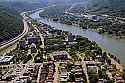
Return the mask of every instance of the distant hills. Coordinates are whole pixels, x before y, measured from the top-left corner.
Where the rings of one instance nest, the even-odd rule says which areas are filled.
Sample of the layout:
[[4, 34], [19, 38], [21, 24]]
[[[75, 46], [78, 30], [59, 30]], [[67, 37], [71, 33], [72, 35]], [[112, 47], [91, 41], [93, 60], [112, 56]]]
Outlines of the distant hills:
[[[16, 10], [19, 12], [31, 10], [36, 9], [41, 7], [45, 7], [49, 5], [56, 4], [72, 4], [76, 3], [77, 5], [70, 10], [70, 12], [84, 13], [85, 12], [95, 14], [108, 14], [118, 16], [125, 17], [125, 0], [0, 0], [0, 6], [1, 4], [0, 9], [0, 42], [4, 40], [7, 40], [19, 34], [22, 30], [23, 25], [22, 23], [22, 19], [20, 15], [15, 11]], [[5, 7], [2, 6], [7, 6]], [[14, 11], [13, 9], [15, 9]]]
[[55, 4], [69, 4], [81, 1], [83, 0], [0, 0], [0, 4], [6, 6], [10, 8], [14, 8], [16, 10], [20, 12], [25, 11], [31, 10], [39, 8], [44, 7]]
[[66, 4], [81, 3], [79, 4], [78, 5], [74, 7], [75, 11], [78, 12], [81, 10], [83, 14], [84, 9], [88, 10], [87, 11], [87, 12], [95, 14], [109, 14], [121, 16], [125, 16], [125, 0], [0, 0], [0, 4], [5, 5], [11, 8], [14, 8], [20, 12], [29, 10], [36, 9], [41, 7], [45, 7], [49, 5], [56, 4]]
[[103, 13], [114, 15], [121, 16], [125, 16], [125, 0], [93, 0], [92, 3], [92, 5], [90, 7], [90, 12], [97, 13], [98, 13], [105, 14]]
[[7, 7], [12, 8], [18, 11], [19, 12], [27, 11], [35, 9], [42, 7], [47, 6], [47, 2], [46, 2], [43, 0], [44, 1], [36, 0], [0, 0], [0, 4]]
[[79, 4], [74, 7], [75, 11], [78, 12], [79, 12], [79, 10], [83, 11], [80, 9], [86, 10], [86, 12], [96, 14], [106, 14], [120, 16], [125, 16], [125, 0], [83, 0], [81, 3], [81, 5]]
[[19, 13], [18, 14], [15, 10], [11, 9], [1, 6], [0, 7], [0, 42], [2, 42], [6, 40], [8, 40], [12, 38], [17, 36], [18, 34], [22, 32], [23, 28], [23, 25], [22, 18]]

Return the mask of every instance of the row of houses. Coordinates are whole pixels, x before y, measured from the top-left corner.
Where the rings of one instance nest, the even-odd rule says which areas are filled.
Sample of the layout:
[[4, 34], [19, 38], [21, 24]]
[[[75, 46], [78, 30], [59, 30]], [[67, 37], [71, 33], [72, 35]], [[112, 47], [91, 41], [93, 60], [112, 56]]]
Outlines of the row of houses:
[[[40, 65], [43, 65], [41, 64], [18, 64], [20, 65], [16, 65], [16, 68], [13, 68], [15, 69], [11, 72], [7, 74], [5, 74], [7, 75], [3, 77], [6, 77], [1, 80], [6, 80], [4, 81], [7, 83], [23, 83], [36, 82], [37, 76], [38, 76], [38, 72]], [[0, 82], [1, 83], [2, 81], [0, 81]]]

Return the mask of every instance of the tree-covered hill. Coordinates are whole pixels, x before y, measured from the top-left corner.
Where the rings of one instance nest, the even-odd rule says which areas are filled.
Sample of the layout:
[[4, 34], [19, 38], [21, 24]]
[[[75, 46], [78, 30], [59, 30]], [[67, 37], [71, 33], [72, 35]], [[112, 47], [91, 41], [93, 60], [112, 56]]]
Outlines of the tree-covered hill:
[[98, 14], [106, 14], [118, 16], [123, 16], [121, 17], [125, 16], [125, 0], [83, 0], [82, 2], [77, 4], [72, 10], [69, 11], [71, 12], [75, 13], [73, 12], [80, 13], [81, 12], [82, 13], [89, 12], [87, 13]]
[[5, 5], [11, 8], [15, 8], [17, 10], [22, 12], [23, 11], [31, 10], [36, 9], [42, 7], [44, 7], [55, 4], [57, 5], [62, 4], [68, 5], [66, 4], [70, 5], [68, 4], [81, 3], [77, 5], [76, 5], [72, 11], [71, 9], [71, 12], [75, 12], [79, 13], [80, 12], [84, 13], [84, 10], [86, 13], [85, 8], [90, 14], [90, 12], [94, 14], [105, 14], [109, 13], [107, 14], [118, 15], [124, 15], [125, 17], [124, 11], [125, 13], [125, 0], [0, 0], [0, 4]]
[[8, 7], [13, 8], [18, 11], [20, 12], [25, 11], [32, 10], [43, 7], [49, 6], [54, 4], [58, 5], [56, 4], [72, 4], [73, 3], [83, 1], [81, 0], [0, 0], [0, 4]]
[[47, 6], [47, 3], [43, 1], [45, 0], [42, 1], [42, 2], [38, 0], [0, 0], [0, 5], [6, 6], [7, 7], [12, 8], [19, 12], [22, 12], [32, 10], [43, 7]]
[[23, 25], [22, 18], [19, 13], [18, 14], [15, 10], [6, 8], [7, 7], [0, 6], [0, 42], [2, 42], [6, 40], [8, 40], [17, 36], [18, 34], [19, 36], [19, 32], [20, 34], [23, 30]]
[[43, 15], [43, 17], [47, 17], [56, 18], [56, 17], [63, 16], [66, 9], [67, 9], [71, 6], [69, 5], [55, 5], [57, 6], [53, 6], [45, 9], [43, 13], [42, 11], [40, 14], [41, 18]]

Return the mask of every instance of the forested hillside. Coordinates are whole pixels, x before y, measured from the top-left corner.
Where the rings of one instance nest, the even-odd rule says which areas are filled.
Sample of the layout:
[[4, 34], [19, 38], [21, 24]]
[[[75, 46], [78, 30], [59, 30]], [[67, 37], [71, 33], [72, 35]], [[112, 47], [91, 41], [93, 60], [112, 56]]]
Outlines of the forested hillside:
[[75, 7], [70, 10], [70, 12], [76, 13], [74, 12], [79, 13], [86, 13], [86, 12], [94, 14], [107, 14], [111, 15], [120, 16], [124, 17], [125, 15], [124, 11], [125, 13], [125, 0], [83, 0], [82, 2], [77, 4], [78, 3], [76, 3]]
[[15, 10], [6, 8], [7, 7], [0, 6], [0, 42], [2, 42], [6, 40], [8, 40], [12, 38], [17, 36], [17, 35], [23, 31], [23, 25], [22, 18], [19, 13], [18, 14]]
[[32, 10], [43, 7], [49, 6], [55, 4], [71, 4], [77, 2], [84, 1], [82, 0], [0, 0], [0, 4], [8, 7], [13, 8], [19, 12], [25, 11]]
[[78, 13], [82, 12], [83, 13], [85, 12], [83, 11], [96, 14], [100, 13], [98, 14], [102, 13], [100, 14], [105, 14], [109, 13], [107, 14], [118, 15], [123, 15], [125, 16], [124, 14], [125, 10], [125, 0], [0, 0], [0, 4], [5, 5], [9, 7], [14, 8], [19, 11], [21, 12], [24, 11], [31, 10], [39, 8], [48, 6], [54, 4], [66, 4], [64, 5], [69, 4], [79, 4], [75, 6], [73, 10], [71, 10], [71, 12], [75, 12], [76, 11]]
[[7, 7], [12, 8], [19, 12], [22, 12], [32, 10], [43, 7], [47, 6], [47, 4], [48, 3], [44, 2], [44, 0], [41, 2], [38, 1], [40, 0], [0, 0], [0, 5], [6, 6]]

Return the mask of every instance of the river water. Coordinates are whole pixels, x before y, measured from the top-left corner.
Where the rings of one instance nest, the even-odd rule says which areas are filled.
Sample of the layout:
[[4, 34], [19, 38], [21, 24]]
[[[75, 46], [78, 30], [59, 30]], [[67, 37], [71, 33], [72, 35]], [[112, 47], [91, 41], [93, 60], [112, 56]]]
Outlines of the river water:
[[39, 13], [40, 12], [42, 11], [43, 10], [36, 12], [29, 16], [32, 17], [34, 19], [38, 19], [42, 22], [52, 26], [53, 27], [57, 29], [64, 30], [64, 31], [68, 31], [76, 35], [80, 35], [84, 37], [87, 37], [89, 40], [94, 41], [101, 47], [106, 50], [106, 51], [111, 53], [112, 54], [113, 54], [119, 58], [122, 64], [125, 64], [125, 40], [118, 40], [107, 36], [101, 35], [93, 31], [89, 30], [84, 30], [79, 27], [74, 26], [70, 25], [63, 24], [51, 21], [51, 20], [40, 18]]

